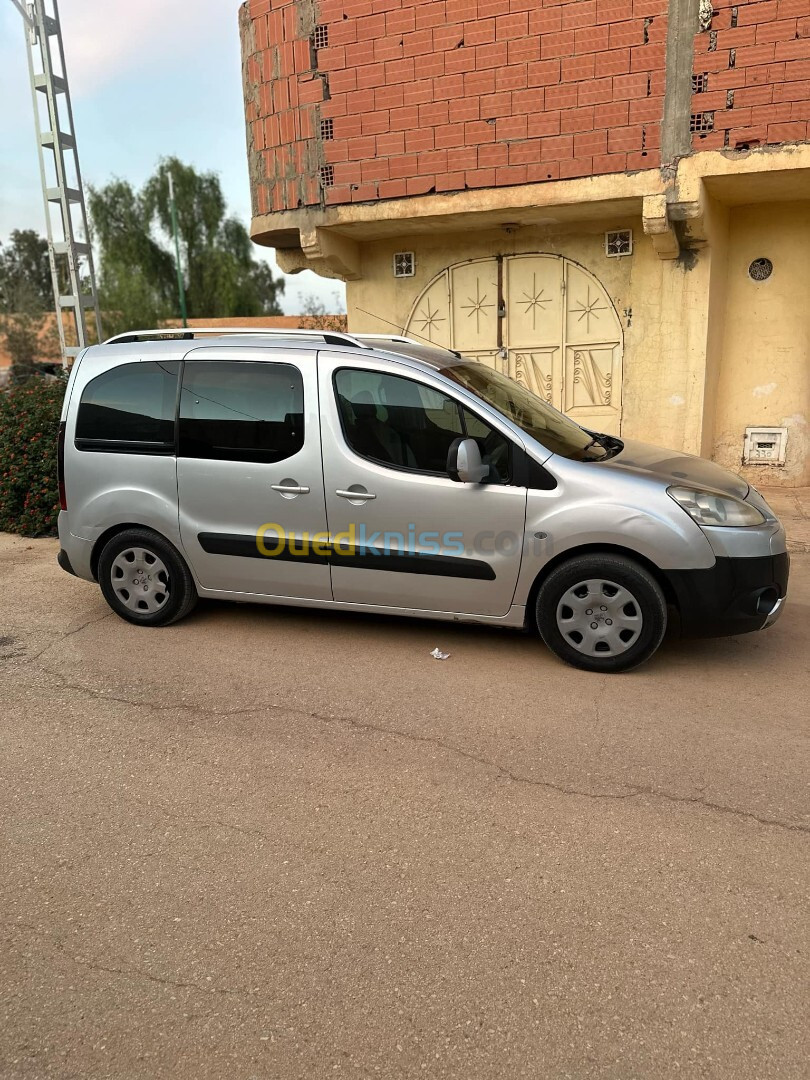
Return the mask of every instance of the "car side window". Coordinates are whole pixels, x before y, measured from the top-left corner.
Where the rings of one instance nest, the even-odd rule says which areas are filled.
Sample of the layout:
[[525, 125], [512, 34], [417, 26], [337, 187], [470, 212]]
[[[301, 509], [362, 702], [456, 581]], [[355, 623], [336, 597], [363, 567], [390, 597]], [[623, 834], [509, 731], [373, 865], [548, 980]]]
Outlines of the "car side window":
[[302, 449], [304, 442], [304, 396], [302, 375], [297, 368], [290, 364], [214, 361], [185, 362], [181, 389], [179, 419], [179, 457], [272, 463], [291, 457]]
[[83, 391], [78, 411], [75, 440], [77, 448], [84, 451], [139, 453], [174, 453], [175, 417], [179, 361], [167, 362], [139, 362], [121, 365], [104, 372], [89, 382]]
[[448, 454], [453, 441], [467, 436], [475, 438], [482, 450], [485, 462], [492, 465], [490, 482], [507, 483], [509, 479], [509, 445], [507, 440], [474, 414], [443, 393], [404, 377], [371, 371], [340, 369], [335, 374], [334, 379], [338, 408], [345, 438], [351, 449], [360, 456], [390, 467], [446, 476]]

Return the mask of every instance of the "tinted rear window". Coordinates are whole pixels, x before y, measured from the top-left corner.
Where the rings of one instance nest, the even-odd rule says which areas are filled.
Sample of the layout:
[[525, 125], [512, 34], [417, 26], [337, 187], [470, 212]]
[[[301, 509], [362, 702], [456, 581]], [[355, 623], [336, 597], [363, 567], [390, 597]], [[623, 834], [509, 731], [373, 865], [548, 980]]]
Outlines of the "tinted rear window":
[[292, 456], [304, 446], [304, 396], [302, 375], [297, 368], [289, 364], [213, 361], [189, 361], [185, 365], [180, 402], [180, 435], [179, 454], [183, 457], [273, 463]]
[[84, 390], [77, 417], [76, 441], [83, 449], [105, 449], [105, 442], [112, 449], [126, 449], [129, 443], [135, 451], [138, 445], [145, 447], [164, 447], [173, 445], [179, 362], [143, 362], [124, 365], [107, 371], [91, 381]]

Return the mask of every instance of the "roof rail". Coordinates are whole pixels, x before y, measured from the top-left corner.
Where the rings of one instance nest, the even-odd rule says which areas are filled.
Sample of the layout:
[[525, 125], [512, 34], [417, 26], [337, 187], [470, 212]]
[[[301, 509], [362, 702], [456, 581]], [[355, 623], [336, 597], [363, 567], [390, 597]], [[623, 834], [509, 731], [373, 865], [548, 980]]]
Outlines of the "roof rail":
[[428, 347], [450, 353], [458, 358], [462, 358], [462, 353], [455, 349], [435, 344], [428, 339], [416, 340], [411, 337], [399, 335], [367, 334], [359, 334], [358, 339], [361, 343], [370, 343], [365, 347], [384, 347], [386, 342], [397, 344], [405, 344], [418, 346], [423, 348]]
[[357, 336], [362, 341], [369, 341], [392, 342], [419, 345], [425, 343], [403, 335], [379, 334], [368, 334], [364, 333]]
[[357, 338], [347, 333], [328, 330], [291, 329], [275, 328], [268, 329], [235, 327], [190, 327], [188, 328], [175, 328], [139, 330], [128, 331], [114, 336], [105, 341], [104, 345], [132, 343], [151, 340], [193, 340], [198, 337], [213, 336], [248, 336], [288, 338], [311, 338], [323, 341], [327, 344], [344, 344], [362, 348], [371, 348]]

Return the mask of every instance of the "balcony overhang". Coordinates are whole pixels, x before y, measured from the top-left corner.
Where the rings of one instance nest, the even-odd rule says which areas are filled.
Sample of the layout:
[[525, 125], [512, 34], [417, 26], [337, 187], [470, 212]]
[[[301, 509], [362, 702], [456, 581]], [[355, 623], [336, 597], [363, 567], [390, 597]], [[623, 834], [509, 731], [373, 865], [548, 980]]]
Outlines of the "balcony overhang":
[[408, 197], [401, 199], [298, 209], [261, 215], [252, 221], [251, 236], [256, 243], [275, 248], [280, 267], [289, 274], [310, 268], [323, 276], [351, 280], [361, 278], [361, 245], [386, 239], [480, 231], [532, 227], [569, 228], [579, 223], [602, 222], [607, 224], [637, 218], [662, 259], [676, 259], [684, 243], [698, 245], [708, 241], [704, 224], [708, 200], [730, 206], [809, 199], [810, 144], [737, 151], [714, 151], [695, 154], [668, 168], [506, 187]]
[[283, 260], [287, 252], [299, 251], [317, 261], [327, 235], [360, 244], [397, 237], [456, 233], [473, 227], [479, 230], [513, 227], [569, 225], [581, 221], [597, 221], [604, 218], [625, 219], [630, 216], [640, 216], [644, 197], [652, 193], [665, 193], [666, 187], [658, 169], [638, 173], [591, 177], [571, 180], [408, 197], [400, 199], [300, 209], [266, 214], [254, 218], [250, 234], [256, 243], [275, 248]]

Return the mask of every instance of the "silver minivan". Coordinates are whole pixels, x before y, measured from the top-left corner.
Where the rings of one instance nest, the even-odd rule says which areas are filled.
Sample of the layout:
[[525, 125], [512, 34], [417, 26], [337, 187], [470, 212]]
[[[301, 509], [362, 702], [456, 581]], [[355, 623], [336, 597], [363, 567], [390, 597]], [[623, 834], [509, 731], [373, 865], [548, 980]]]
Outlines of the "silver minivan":
[[784, 530], [763, 498], [741, 478], [704, 459], [583, 429], [516, 381], [458, 354], [410, 340], [323, 332], [135, 331], [81, 352], [71, 371], [60, 429], [60, 566], [99, 586], [112, 609], [124, 619], [145, 626], [167, 626], [189, 613], [199, 597], [392, 614], [536, 629], [550, 649], [566, 662], [592, 671], [617, 672], [635, 667], [656, 652], [673, 617], [685, 634], [736, 634], [768, 627], [779, 615], [786, 595], [789, 562]]

